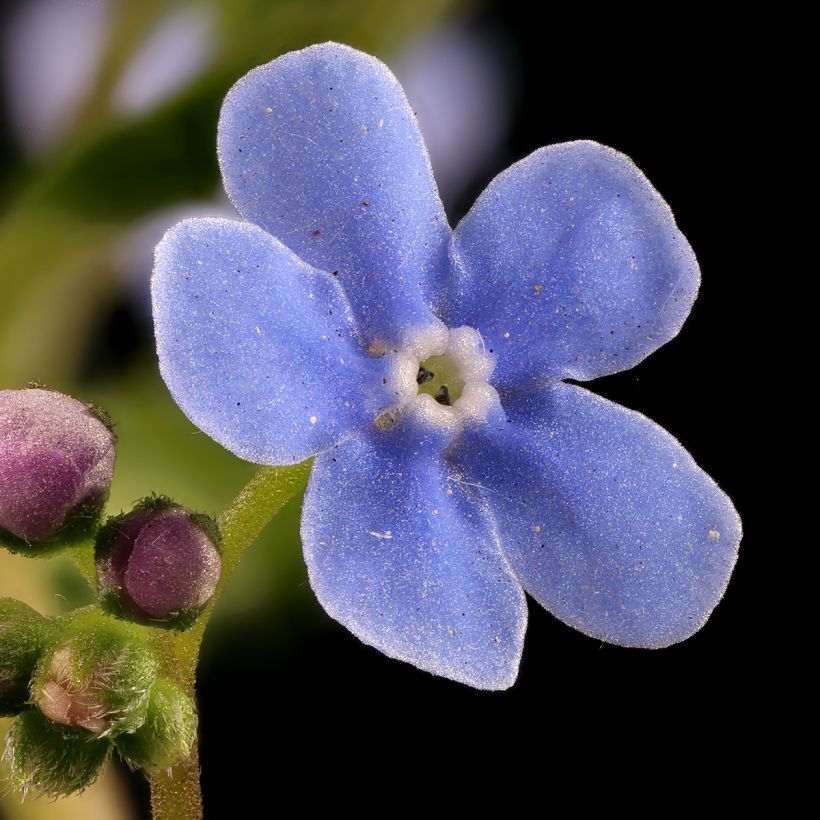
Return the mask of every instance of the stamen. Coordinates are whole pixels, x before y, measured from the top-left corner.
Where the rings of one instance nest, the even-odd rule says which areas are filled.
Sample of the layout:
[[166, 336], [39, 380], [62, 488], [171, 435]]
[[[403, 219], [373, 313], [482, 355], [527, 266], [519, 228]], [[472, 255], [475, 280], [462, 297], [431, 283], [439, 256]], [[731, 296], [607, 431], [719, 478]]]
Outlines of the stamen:
[[417, 384], [422, 384], [433, 379], [435, 374], [431, 371], [420, 365], [416, 380]]
[[463, 327], [447, 330], [442, 324], [412, 332], [400, 347], [387, 354], [394, 357], [394, 364], [387, 378], [388, 391], [395, 396], [395, 404], [383, 411], [375, 421], [375, 427], [384, 430], [390, 429], [402, 416], [413, 414], [422, 423], [449, 430], [454, 434], [466, 423], [476, 423], [486, 419], [492, 407], [498, 403], [498, 395], [489, 382], [495, 363], [495, 357], [485, 349], [482, 337], [476, 329]]
[[439, 390], [434, 397], [437, 402], [442, 405], [447, 406], [452, 406], [449, 389], [446, 384], [441, 386]]
[[431, 356], [419, 363], [419, 376], [425, 375], [422, 381], [417, 378], [420, 393], [430, 394], [440, 405], [451, 406], [460, 398], [464, 388], [464, 381], [461, 377], [459, 363], [446, 353], [442, 355]]

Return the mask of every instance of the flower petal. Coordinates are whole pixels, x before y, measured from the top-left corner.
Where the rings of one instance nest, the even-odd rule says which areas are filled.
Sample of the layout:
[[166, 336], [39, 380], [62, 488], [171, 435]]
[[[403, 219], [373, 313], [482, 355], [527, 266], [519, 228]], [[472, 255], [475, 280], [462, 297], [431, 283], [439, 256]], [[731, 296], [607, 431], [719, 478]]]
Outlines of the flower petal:
[[312, 587], [326, 611], [366, 643], [429, 672], [484, 689], [503, 689], [512, 685], [516, 677], [526, 625], [526, 598], [501, 552], [490, 518], [448, 473], [443, 457], [449, 438], [405, 418], [388, 430], [356, 437], [317, 458], [305, 500], [302, 523], [303, 545]]
[[442, 281], [448, 270], [447, 254], [451, 234], [434, 182], [427, 153], [413, 113], [397, 80], [382, 62], [366, 54], [333, 42], [289, 53], [250, 72], [230, 90], [223, 105], [218, 130], [219, 156], [226, 190], [241, 213], [273, 234], [311, 265], [338, 274], [368, 344], [399, 344], [403, 329], [432, 323], [422, 279]]
[[261, 464], [293, 464], [340, 441], [348, 432], [372, 422], [391, 401], [384, 382], [388, 360], [367, 356], [356, 338], [353, 317], [341, 289], [331, 275], [311, 268], [275, 239], [257, 226], [228, 220], [200, 218], [184, 221], [170, 229], [158, 246], [152, 289], [160, 370], [176, 401], [196, 426], [240, 457]]
[[595, 142], [578, 141], [541, 148], [495, 178], [454, 232], [455, 271], [442, 317], [451, 327], [464, 324], [478, 328], [499, 359], [493, 382], [502, 388], [533, 384], [547, 377], [590, 379], [632, 367], [677, 334], [692, 305], [699, 285], [699, 269], [691, 248], [677, 228], [669, 207], [628, 157]]
[[547, 389], [518, 395], [505, 403], [509, 421], [467, 430], [455, 458], [494, 513], [505, 552], [526, 590], [558, 618], [589, 635], [618, 645], [658, 648], [686, 639], [701, 627], [723, 595], [736, 558], [741, 532], [740, 520], [729, 499], [671, 435], [645, 417], [572, 385], [559, 383]]

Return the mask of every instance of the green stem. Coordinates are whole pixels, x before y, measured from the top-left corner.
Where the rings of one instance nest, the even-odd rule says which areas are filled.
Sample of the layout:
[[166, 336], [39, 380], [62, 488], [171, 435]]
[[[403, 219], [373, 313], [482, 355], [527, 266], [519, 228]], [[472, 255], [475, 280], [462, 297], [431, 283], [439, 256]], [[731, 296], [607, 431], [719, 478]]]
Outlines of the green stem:
[[[162, 660], [163, 672], [180, 682], [193, 698], [195, 690], [195, 676], [203, 635], [217, 599], [224, 585], [245, 552], [269, 522], [291, 498], [304, 488], [310, 468], [310, 461], [290, 467], [262, 467], [218, 519], [222, 538], [222, 575], [214, 597], [191, 630], [180, 634], [157, 632], [155, 643]], [[150, 777], [153, 820], [202, 820], [198, 751], [195, 747], [190, 759], [170, 770]]]
[[96, 589], [97, 581], [94, 546], [92, 542], [72, 547], [70, 553], [76, 567], [79, 571], [84, 579], [92, 590]]

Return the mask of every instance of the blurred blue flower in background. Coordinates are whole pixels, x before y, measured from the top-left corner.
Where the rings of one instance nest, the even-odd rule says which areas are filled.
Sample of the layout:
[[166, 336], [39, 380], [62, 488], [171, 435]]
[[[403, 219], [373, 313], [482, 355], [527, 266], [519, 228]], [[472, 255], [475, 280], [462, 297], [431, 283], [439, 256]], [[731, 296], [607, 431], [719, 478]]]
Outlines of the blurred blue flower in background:
[[526, 625], [525, 590], [558, 618], [593, 637], [625, 646], [662, 647], [687, 638], [700, 628], [723, 594], [737, 554], [741, 526], [733, 505], [674, 438], [649, 420], [562, 380], [586, 380], [630, 368], [677, 334], [695, 298], [699, 280], [697, 261], [663, 200], [628, 158], [595, 142], [573, 142], [542, 148], [495, 178], [454, 232], [448, 224], [413, 113], [396, 79], [380, 61], [347, 47], [330, 43], [287, 54], [240, 79], [225, 99], [218, 129], [219, 158], [227, 192], [246, 222], [211, 218], [188, 219], [171, 229], [157, 248], [153, 296], [160, 369], [175, 399], [195, 424], [231, 451], [258, 464], [292, 464], [316, 455], [303, 510], [302, 535], [311, 584], [326, 610], [366, 643], [428, 671], [481, 688], [504, 689], [515, 681]]
[[17, 138], [28, 154], [38, 156], [53, 150], [65, 132], [92, 83], [105, 52], [105, 32], [109, 22], [110, 10], [108, 0], [95, 0], [85, 3], [57, 3], [46, 0], [31, 0], [15, 9], [2, 42], [2, 79], [4, 95], [9, 109], [9, 123]]
[[517, 66], [514, 50], [498, 30], [450, 23], [440, 25], [408, 44], [391, 64], [407, 96], [421, 128], [439, 192], [446, 208], [457, 200], [493, 162], [503, 148], [505, 139], [511, 127], [518, 89], [516, 81]]
[[[33, 156], [46, 154], [55, 149], [82, 111], [80, 107], [98, 79], [120, 7], [111, 0], [84, 0], [80, 2], [54, 2], [50, 0], [30, 0], [14, 11], [2, 45], [2, 81], [10, 109], [10, 124], [24, 149]], [[123, 68], [122, 75], [111, 89], [111, 107], [119, 116], [130, 117], [145, 113], [171, 98], [205, 71], [214, 61], [218, 51], [214, 10], [207, 5], [190, 2], [171, 6]]]

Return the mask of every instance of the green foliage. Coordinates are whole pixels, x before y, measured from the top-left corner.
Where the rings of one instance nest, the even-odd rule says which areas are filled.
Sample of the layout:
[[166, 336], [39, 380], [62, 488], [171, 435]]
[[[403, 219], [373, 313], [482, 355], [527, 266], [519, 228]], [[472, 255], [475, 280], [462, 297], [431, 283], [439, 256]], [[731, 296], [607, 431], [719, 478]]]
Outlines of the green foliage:
[[49, 620], [22, 602], [7, 598], [0, 598], [0, 715], [9, 715], [16, 714], [23, 709], [29, 696], [29, 684], [35, 667], [50, 637], [51, 628]]

